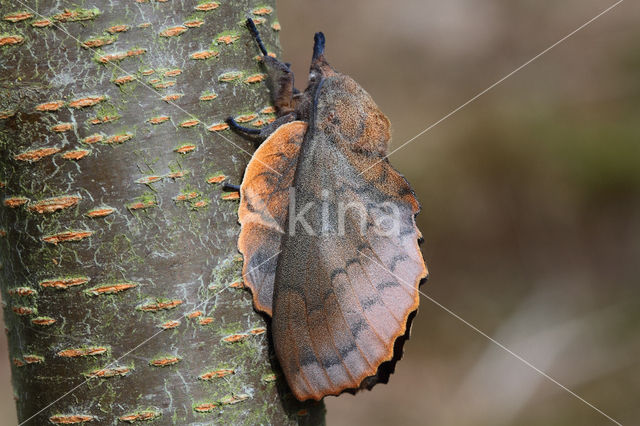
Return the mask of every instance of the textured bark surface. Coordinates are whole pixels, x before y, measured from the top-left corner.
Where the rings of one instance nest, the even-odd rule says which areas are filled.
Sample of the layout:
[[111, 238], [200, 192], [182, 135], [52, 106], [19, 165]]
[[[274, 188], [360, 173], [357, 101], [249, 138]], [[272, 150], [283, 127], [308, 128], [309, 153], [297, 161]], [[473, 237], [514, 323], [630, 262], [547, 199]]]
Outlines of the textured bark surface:
[[278, 24], [272, 1], [125, 0], [70, 2], [4, 2], [0, 3], [0, 184], [3, 194], [0, 230], [2, 295], [19, 419], [29, 424], [116, 423], [151, 420], [161, 424], [258, 424], [323, 423], [323, 404], [299, 404], [286, 388], [271, 354], [264, 318], [253, 311], [250, 295], [242, 288], [241, 259], [237, 251], [237, 194], [222, 192], [222, 179], [238, 184], [254, 146], [229, 132], [222, 120], [230, 114], [239, 121], [261, 127], [273, 117], [263, 68], [256, 59], [258, 51], [243, 23], [248, 12], [258, 21], [268, 49], [278, 54]]

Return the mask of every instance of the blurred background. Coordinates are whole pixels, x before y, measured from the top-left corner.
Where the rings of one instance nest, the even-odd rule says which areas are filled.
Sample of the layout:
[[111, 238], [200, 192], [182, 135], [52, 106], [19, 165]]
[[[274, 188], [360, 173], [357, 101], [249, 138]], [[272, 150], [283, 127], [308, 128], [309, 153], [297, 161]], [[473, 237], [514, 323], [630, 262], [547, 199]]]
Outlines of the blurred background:
[[[640, 3], [627, 0], [601, 18], [482, 97], [391, 156], [391, 163], [408, 178], [423, 206], [417, 222], [425, 238], [423, 249], [432, 277], [422, 288], [429, 296], [544, 371], [622, 424], [640, 424], [640, 111]], [[293, 64], [300, 88], [304, 88], [315, 30], [327, 34], [327, 57], [335, 68], [353, 77], [369, 92], [393, 123], [392, 148], [400, 145], [607, 8], [615, 0], [401, 0], [394, 2], [379, 0], [277, 0], [284, 58]], [[520, 425], [613, 424], [603, 416], [424, 297], [404, 355], [388, 385], [378, 385], [370, 392], [326, 398], [329, 425]], [[0, 424], [12, 424], [15, 414], [10, 388], [7, 355], [0, 360]], [[5, 334], [0, 335], [0, 353], [6, 354]]]

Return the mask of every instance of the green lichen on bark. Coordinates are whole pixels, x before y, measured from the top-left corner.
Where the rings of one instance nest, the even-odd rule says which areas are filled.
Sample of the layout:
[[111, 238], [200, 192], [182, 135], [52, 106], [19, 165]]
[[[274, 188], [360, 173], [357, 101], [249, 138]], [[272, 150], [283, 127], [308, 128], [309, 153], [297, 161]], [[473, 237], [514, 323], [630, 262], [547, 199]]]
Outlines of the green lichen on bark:
[[238, 183], [254, 146], [225, 129], [221, 123], [227, 116], [242, 117], [260, 126], [272, 117], [264, 70], [255, 58], [258, 51], [243, 23], [247, 13], [255, 15], [269, 52], [279, 53], [276, 18], [272, 2], [245, 0], [233, 2], [193, 1], [116, 0], [109, 2], [31, 2], [17, 9], [11, 2], [0, 3], [0, 189], [3, 201], [0, 210], [1, 285], [19, 419], [33, 424], [97, 422], [107, 424], [146, 421], [161, 424], [229, 423], [234, 424], [323, 424], [324, 408], [321, 403], [297, 403], [286, 387], [269, 348], [265, 320], [253, 310], [250, 296], [241, 287], [241, 264], [237, 251], [237, 199], [222, 191], [221, 180]]

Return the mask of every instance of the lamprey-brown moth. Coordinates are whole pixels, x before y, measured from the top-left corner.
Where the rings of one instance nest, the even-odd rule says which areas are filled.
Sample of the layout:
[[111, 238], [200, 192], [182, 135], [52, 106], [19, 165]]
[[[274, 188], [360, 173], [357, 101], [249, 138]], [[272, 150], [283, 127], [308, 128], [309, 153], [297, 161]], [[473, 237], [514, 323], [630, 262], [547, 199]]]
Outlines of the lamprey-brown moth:
[[411, 320], [419, 304], [418, 286], [428, 273], [418, 245], [421, 235], [414, 222], [420, 206], [409, 184], [389, 163], [386, 156], [391, 124], [366, 91], [351, 78], [334, 70], [324, 58], [324, 34], [316, 33], [308, 85], [304, 93], [295, 90], [293, 74], [288, 65], [269, 56], [251, 19], [246, 23], [263, 55], [262, 62], [269, 72], [277, 118], [269, 127], [261, 129], [243, 127], [230, 118], [226, 121], [236, 131], [263, 141], [248, 164], [240, 189], [239, 221], [241, 225], [238, 247], [244, 258], [243, 274], [246, 286], [251, 289], [255, 308], [272, 317], [271, 328], [275, 352], [291, 390], [299, 400], [318, 399], [387, 381], [402, 353], [403, 342], [408, 337]]

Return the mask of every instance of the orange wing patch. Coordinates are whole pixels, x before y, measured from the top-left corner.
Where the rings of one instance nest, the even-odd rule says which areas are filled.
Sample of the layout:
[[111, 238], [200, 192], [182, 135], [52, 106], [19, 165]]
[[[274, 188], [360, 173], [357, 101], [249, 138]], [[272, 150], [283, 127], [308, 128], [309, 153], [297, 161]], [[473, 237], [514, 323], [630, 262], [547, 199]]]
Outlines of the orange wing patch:
[[289, 192], [294, 176], [301, 144], [308, 125], [300, 120], [281, 125], [256, 151], [247, 167], [241, 187], [241, 200], [239, 210], [239, 221], [241, 225], [238, 247], [244, 257], [243, 274], [246, 286], [252, 290], [255, 308], [271, 315], [275, 273], [282, 235], [288, 212]]

